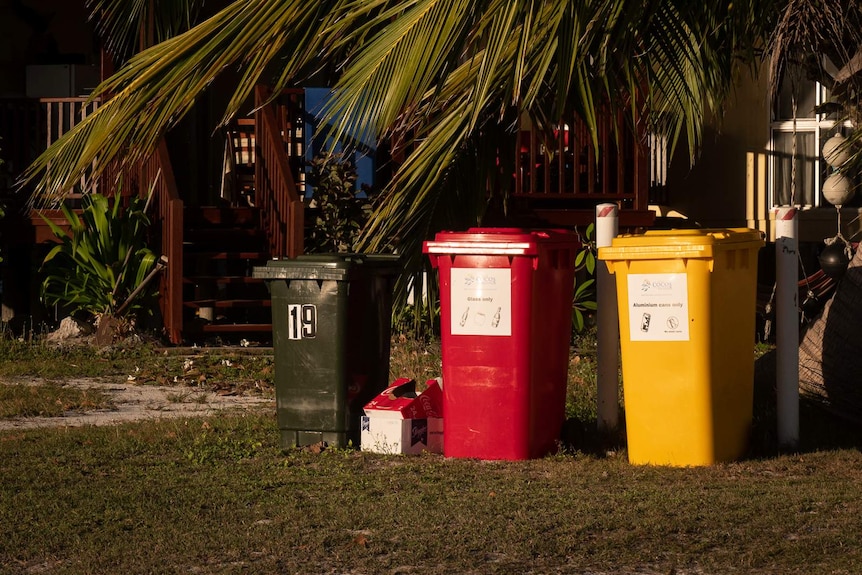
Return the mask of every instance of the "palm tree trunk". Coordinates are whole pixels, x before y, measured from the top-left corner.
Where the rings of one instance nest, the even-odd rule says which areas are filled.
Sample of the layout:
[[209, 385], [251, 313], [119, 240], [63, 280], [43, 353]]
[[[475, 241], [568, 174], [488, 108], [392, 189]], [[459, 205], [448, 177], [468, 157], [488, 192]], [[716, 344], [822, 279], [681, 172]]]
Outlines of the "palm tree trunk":
[[799, 349], [799, 365], [800, 391], [803, 396], [822, 404], [835, 414], [856, 422], [862, 422], [862, 342], [859, 338], [859, 327], [862, 323], [862, 250], [857, 250], [844, 276], [839, 283], [832, 299], [826, 304], [822, 313], [803, 333]]

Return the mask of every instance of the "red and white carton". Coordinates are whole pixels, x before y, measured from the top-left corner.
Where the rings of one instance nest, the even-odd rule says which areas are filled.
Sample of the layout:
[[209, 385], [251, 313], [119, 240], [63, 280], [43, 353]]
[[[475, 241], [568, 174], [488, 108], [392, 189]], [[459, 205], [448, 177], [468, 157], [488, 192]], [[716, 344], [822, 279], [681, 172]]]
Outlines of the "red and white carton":
[[441, 378], [429, 380], [424, 391], [417, 393], [415, 380], [400, 377], [364, 407], [365, 415], [362, 417], [360, 443], [362, 451], [392, 454], [414, 454], [424, 452], [443, 453], [443, 441], [442, 382]]

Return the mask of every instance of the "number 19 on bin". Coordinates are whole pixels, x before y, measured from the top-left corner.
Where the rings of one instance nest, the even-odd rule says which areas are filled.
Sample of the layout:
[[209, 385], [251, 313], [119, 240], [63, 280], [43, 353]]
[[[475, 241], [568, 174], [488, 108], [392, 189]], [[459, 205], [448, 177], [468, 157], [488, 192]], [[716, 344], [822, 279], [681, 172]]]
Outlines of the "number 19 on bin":
[[316, 306], [312, 304], [288, 304], [288, 340], [297, 340], [316, 337], [317, 319]]

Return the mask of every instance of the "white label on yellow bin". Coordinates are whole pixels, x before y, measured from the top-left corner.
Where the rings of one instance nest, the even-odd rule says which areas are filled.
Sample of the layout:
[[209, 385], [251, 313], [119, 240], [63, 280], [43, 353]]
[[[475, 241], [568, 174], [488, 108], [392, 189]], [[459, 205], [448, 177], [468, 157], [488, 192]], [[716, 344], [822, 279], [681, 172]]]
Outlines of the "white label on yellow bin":
[[512, 307], [511, 290], [511, 268], [451, 268], [451, 334], [456, 335], [474, 335], [511, 336]]
[[629, 274], [628, 279], [628, 293], [630, 341], [689, 341], [689, 321], [687, 279], [687, 274]]

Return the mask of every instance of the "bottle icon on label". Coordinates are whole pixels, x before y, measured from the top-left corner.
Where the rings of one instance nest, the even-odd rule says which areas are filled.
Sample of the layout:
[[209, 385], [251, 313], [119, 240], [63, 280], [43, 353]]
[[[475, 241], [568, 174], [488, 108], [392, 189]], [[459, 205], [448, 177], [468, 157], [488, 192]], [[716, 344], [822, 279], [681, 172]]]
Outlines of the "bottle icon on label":
[[459, 322], [462, 327], [466, 324], [469, 312], [469, 306], [464, 312], [461, 317], [460, 322]]
[[496, 328], [499, 325], [501, 317], [501, 307], [498, 307], [492, 319], [492, 327]]

